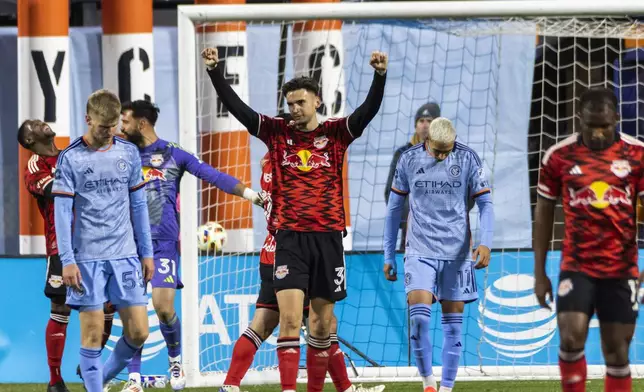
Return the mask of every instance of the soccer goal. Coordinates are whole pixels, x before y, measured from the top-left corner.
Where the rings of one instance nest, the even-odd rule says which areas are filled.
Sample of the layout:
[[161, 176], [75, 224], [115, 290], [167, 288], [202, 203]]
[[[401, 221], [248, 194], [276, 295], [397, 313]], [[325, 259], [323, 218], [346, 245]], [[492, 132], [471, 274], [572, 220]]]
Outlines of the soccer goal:
[[[379, 49], [390, 54], [385, 98], [378, 115], [347, 153], [345, 168], [346, 250], [348, 297], [335, 308], [350, 375], [361, 381], [409, 381], [418, 377], [410, 348], [403, 270], [397, 283], [386, 282], [382, 275], [382, 241], [386, 208], [385, 191], [393, 153], [412, 139], [418, 107], [430, 101], [440, 104], [442, 115], [455, 123], [459, 139], [480, 154], [493, 186], [496, 219], [493, 258], [489, 268], [476, 273], [479, 301], [465, 307], [460, 379], [542, 379], [558, 377], [558, 337], [554, 313], [539, 308], [533, 295], [532, 216], [540, 155], [550, 146], [575, 130], [576, 97], [591, 85], [613, 88], [619, 97], [623, 131], [640, 137], [642, 97], [640, 93], [644, 34], [636, 15], [644, 15], [642, 0], [530, 1], [351, 2], [254, 5], [191, 5], [178, 7], [178, 37], [180, 145], [258, 190], [265, 146], [245, 131], [219, 102], [199, 58], [202, 48], [217, 47], [226, 78], [244, 101], [261, 114], [278, 115], [288, 110], [278, 87], [293, 76], [307, 75], [319, 79], [322, 105], [318, 113], [321, 120], [350, 114], [365, 98], [373, 74], [368, 62], [371, 51]], [[188, 176], [181, 184], [182, 294], [184, 364], [190, 387], [220, 385], [230, 362], [234, 342], [250, 323], [259, 287], [258, 256], [266, 231], [263, 211], [247, 202], [228, 197]], [[274, 335], [263, 344], [245, 381], [254, 384], [279, 382]], [[226, 229], [223, 253], [199, 252], [194, 240], [198, 225], [215, 220]], [[586, 352], [592, 378], [603, 374], [597, 322], [593, 319]], [[632, 358], [634, 376], [644, 376], [644, 328], [637, 326]], [[432, 316], [435, 374], [440, 374], [442, 339], [439, 305]], [[562, 222], [558, 214], [548, 272], [556, 285]], [[476, 246], [477, 242], [478, 212], [475, 206], [470, 217]]]

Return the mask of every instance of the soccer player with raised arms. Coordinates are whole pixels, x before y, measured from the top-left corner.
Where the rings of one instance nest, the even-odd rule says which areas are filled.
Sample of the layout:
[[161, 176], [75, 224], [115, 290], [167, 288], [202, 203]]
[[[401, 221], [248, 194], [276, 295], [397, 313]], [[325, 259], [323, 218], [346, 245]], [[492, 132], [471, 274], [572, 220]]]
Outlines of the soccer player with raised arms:
[[217, 48], [206, 48], [201, 54], [218, 97], [233, 116], [241, 122], [253, 136], [257, 137], [267, 145], [272, 165], [272, 208], [268, 223], [275, 228], [276, 250], [274, 272], [274, 283], [280, 314], [280, 327], [277, 351], [282, 391], [295, 392], [299, 366], [300, 352], [299, 338], [305, 293], [310, 297], [310, 331], [307, 354], [308, 392], [322, 391], [330, 355], [331, 341], [330, 337], [334, 303], [346, 297], [346, 279], [342, 239], [346, 226], [343, 197], [343, 185], [342, 176], [344, 155], [350, 144], [361, 135], [379, 110], [384, 94], [388, 58], [386, 54], [376, 51], [371, 54], [370, 64], [375, 70], [371, 87], [364, 102], [347, 117], [318, 122], [317, 111], [321, 104], [318, 81], [308, 77], [298, 77], [284, 84], [282, 88], [293, 122], [282, 119], [259, 114], [245, 104], [232, 89], [221, 68]]
[[585, 349], [590, 319], [596, 313], [600, 326], [601, 345], [606, 367], [604, 388], [605, 392], [629, 392], [633, 389], [629, 362], [629, 349], [634, 333], [639, 310], [638, 297], [638, 257], [636, 211], [636, 199], [644, 197], [644, 143], [626, 134], [618, 132], [618, 101], [613, 91], [601, 88], [584, 91], [579, 100], [579, 131], [566, 138], [547, 150], [542, 159], [537, 191], [539, 196], [536, 207], [533, 246], [535, 257], [535, 294], [541, 306], [550, 310], [549, 300], [553, 299], [551, 282], [546, 273], [546, 257], [552, 235], [554, 217], [557, 200], [562, 201], [564, 220], [564, 237], [561, 254], [561, 262], [556, 302], [557, 321], [560, 339], [559, 358], [562, 392], [584, 392], [586, 388], [587, 368]]
[[[431, 123], [427, 140], [423, 143], [410, 148], [401, 155], [394, 176], [385, 222], [384, 255], [385, 259], [384, 272], [386, 280], [397, 281], [397, 268], [395, 256], [395, 246], [405, 195], [409, 196], [410, 211], [407, 231], [404, 267], [404, 284], [410, 309], [411, 343], [418, 369], [423, 381], [424, 392], [436, 392], [437, 385], [432, 371], [432, 347], [430, 327], [431, 306], [437, 299], [441, 302], [443, 317], [442, 322], [443, 330], [442, 375], [440, 392], [451, 392], [454, 385], [462, 349], [461, 334], [464, 304], [478, 300], [478, 295], [474, 269], [486, 268], [489, 263], [494, 221], [491, 194], [481, 161], [476, 152], [465, 145], [456, 141], [456, 132], [450, 120], [436, 117]], [[481, 230], [480, 244], [472, 255], [470, 247], [471, 234], [469, 224], [468, 205], [471, 198], [475, 199], [480, 214]]]
[[[194, 175], [227, 193], [242, 197], [262, 207], [263, 201], [258, 193], [247, 187], [237, 179], [217, 170], [175, 144], [159, 138], [154, 128], [160, 111], [153, 103], [143, 100], [138, 100], [130, 103], [124, 103], [121, 110], [122, 133], [126, 139], [137, 146], [140, 154], [151, 226], [155, 273], [151, 282], [152, 290], [152, 300], [168, 350], [170, 379], [171, 387], [175, 390], [183, 390], [186, 382], [181, 363], [181, 324], [174, 307], [176, 289], [180, 289], [184, 286], [179, 277], [180, 265], [178, 240], [179, 236], [179, 217], [177, 211], [177, 199], [181, 178], [187, 172]], [[141, 350], [138, 350], [128, 367], [130, 379], [122, 391], [135, 392], [141, 391]]]
[[[87, 392], [102, 392], [103, 386], [117, 375], [127, 364], [148, 337], [147, 297], [145, 292], [146, 282], [151, 280], [154, 272], [151, 234], [138, 148], [133, 144], [113, 136], [119, 121], [121, 106], [118, 96], [106, 90], [98, 90], [88, 97], [86, 112], [87, 132], [59, 154], [53, 188], [55, 223], [59, 252], [63, 267], [63, 280], [67, 288], [66, 305], [80, 312], [81, 339], [80, 370]], [[104, 365], [101, 361], [101, 345], [104, 319], [103, 306], [108, 299], [118, 311], [123, 323], [124, 333]]]

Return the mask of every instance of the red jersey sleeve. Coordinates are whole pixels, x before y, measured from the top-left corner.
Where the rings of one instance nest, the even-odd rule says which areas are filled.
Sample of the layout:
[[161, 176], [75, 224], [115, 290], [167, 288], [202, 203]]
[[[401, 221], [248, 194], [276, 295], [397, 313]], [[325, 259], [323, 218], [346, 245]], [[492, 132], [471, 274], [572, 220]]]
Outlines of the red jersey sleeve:
[[288, 125], [285, 120], [281, 118], [271, 117], [266, 115], [260, 114], [260, 119], [258, 128], [256, 136], [266, 144], [269, 148], [273, 145], [277, 135], [284, 132]]
[[341, 118], [332, 118], [327, 120], [327, 123], [334, 129], [337, 139], [341, 141], [346, 146], [350, 145], [355, 139], [359, 137], [362, 133], [352, 132], [349, 126], [348, 117], [343, 117]]
[[543, 158], [538, 180], [537, 193], [541, 196], [551, 200], [556, 200], [561, 194], [562, 181], [560, 160], [557, 152], [553, 147], [546, 152]]
[[33, 155], [29, 160], [25, 169], [25, 184], [27, 189], [32, 195], [39, 196], [46, 196], [45, 191], [48, 186], [53, 182], [54, 178], [51, 167], [42, 159], [37, 155]]

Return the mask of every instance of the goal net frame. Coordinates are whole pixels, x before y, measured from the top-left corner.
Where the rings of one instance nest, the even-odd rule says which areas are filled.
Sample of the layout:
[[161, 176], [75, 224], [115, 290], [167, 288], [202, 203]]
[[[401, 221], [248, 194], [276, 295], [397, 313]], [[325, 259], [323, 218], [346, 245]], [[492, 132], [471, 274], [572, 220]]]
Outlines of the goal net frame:
[[[412, 20], [432, 19], [437, 20], [463, 20], [477, 18], [496, 20], [514, 20], [518, 21], [537, 18], [622, 18], [629, 15], [644, 15], [644, 3], [640, 0], [617, 0], [610, 2], [593, 0], [577, 1], [573, 0], [539, 1], [510, 0], [506, 1], [483, 1], [373, 2], [357, 3], [351, 2], [307, 4], [209, 5], [178, 5], [178, 60], [180, 145], [188, 151], [196, 152], [198, 145], [198, 99], [197, 88], [198, 74], [197, 31], [197, 24], [204, 23], [240, 21], [273, 23], [309, 20]], [[222, 375], [201, 374], [200, 369], [200, 333], [199, 282], [198, 252], [193, 239], [199, 222], [198, 197], [198, 180], [192, 176], [186, 176], [181, 183], [181, 247], [181, 267], [182, 281], [187, 282], [181, 294], [183, 363], [189, 387], [220, 385], [223, 380]], [[484, 366], [479, 369], [459, 369], [459, 380], [465, 380], [522, 378], [529, 379], [549, 379], [558, 377], [556, 366], [526, 366], [525, 374], [511, 366]], [[416, 367], [387, 367], [369, 368], [358, 368], [359, 381], [408, 381], [418, 379]], [[279, 373], [275, 370], [250, 371], [244, 382], [252, 384], [279, 383]], [[589, 377], [603, 376], [603, 367], [598, 365], [589, 366]], [[541, 30], [528, 30], [511, 34], [528, 34], [539, 35]], [[604, 28], [597, 38], [607, 38], [611, 33]], [[644, 38], [644, 34], [639, 31], [631, 33], [634, 38]], [[644, 366], [638, 365], [637, 374], [644, 374]], [[612, 36], [624, 38], [623, 32]]]

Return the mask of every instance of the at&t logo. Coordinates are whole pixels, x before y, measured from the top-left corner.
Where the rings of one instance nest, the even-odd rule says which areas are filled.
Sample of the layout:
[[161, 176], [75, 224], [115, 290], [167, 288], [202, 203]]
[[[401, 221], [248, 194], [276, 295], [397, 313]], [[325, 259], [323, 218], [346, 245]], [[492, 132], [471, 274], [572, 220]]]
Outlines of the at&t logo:
[[[151, 295], [148, 293], [148, 303], [147, 307], [149, 327], [149, 335], [144, 345], [142, 355], [142, 361], [147, 361], [157, 356], [166, 346], [164, 338], [160, 330], [159, 324], [159, 320], [154, 309], [152, 302]], [[105, 347], [109, 350], [113, 351], [117, 341], [122, 336], [123, 328], [123, 324], [118, 315], [117, 312], [114, 317], [113, 325], [110, 337]], [[147, 292], [151, 293], [151, 287], [148, 283], [148, 288]]]
[[511, 274], [497, 280], [485, 290], [485, 301], [479, 302], [479, 311], [481, 315], [479, 323], [483, 336], [483, 340], [495, 349], [498, 354], [511, 358], [526, 358], [535, 355], [547, 346], [555, 335], [557, 324], [555, 312], [540, 308], [533, 290], [535, 281], [532, 276], [524, 274]]

